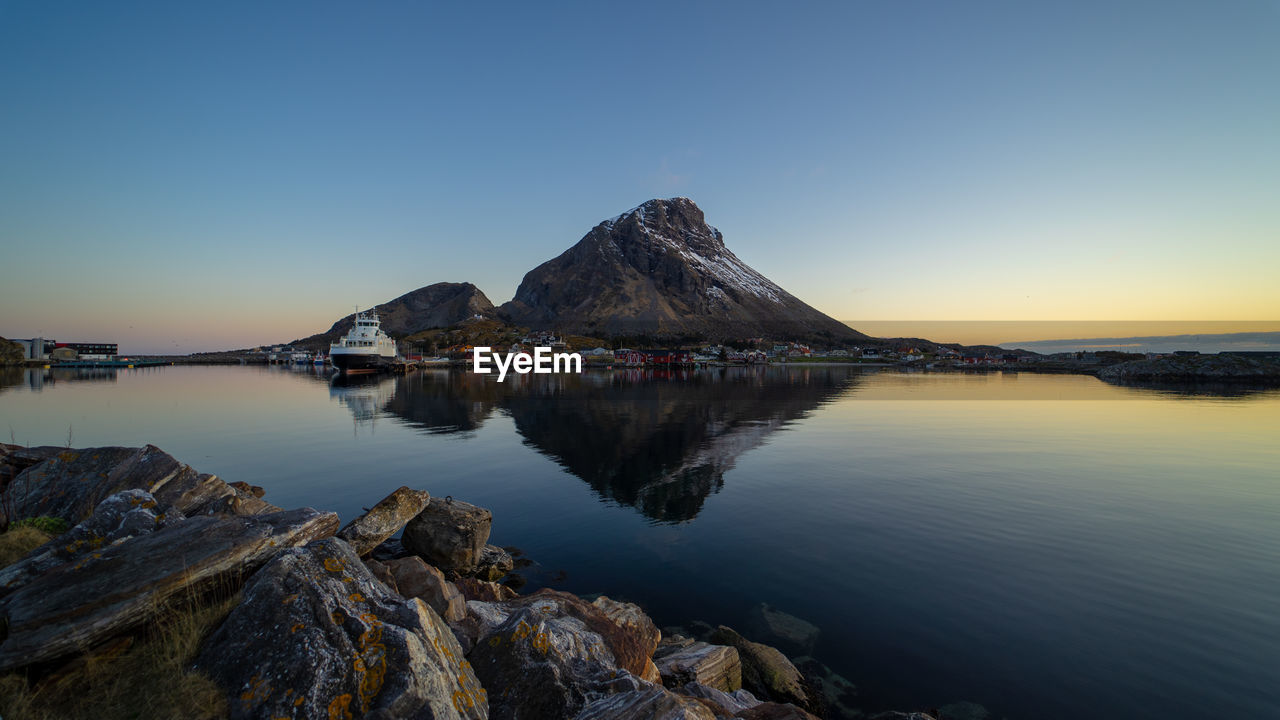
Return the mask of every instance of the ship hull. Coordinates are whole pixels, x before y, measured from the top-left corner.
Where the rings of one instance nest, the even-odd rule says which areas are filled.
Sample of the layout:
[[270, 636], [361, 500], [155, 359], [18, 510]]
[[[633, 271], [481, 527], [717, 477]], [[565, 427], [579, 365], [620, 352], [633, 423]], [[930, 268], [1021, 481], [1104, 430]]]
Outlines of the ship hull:
[[333, 350], [330, 355], [330, 361], [341, 373], [348, 374], [375, 372], [389, 368], [392, 358], [386, 358], [374, 353], [341, 353]]

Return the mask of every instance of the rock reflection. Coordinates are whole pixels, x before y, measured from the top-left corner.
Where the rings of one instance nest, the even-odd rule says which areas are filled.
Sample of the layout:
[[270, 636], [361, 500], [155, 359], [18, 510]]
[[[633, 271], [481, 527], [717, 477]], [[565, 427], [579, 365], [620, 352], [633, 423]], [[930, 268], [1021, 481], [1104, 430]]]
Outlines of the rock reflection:
[[520, 376], [501, 384], [465, 372], [429, 371], [400, 378], [400, 388], [385, 409], [430, 433], [476, 430], [496, 408], [508, 412], [526, 443], [590, 485], [602, 498], [633, 507], [655, 522], [691, 521], [701, 510], [707, 497], [722, 488], [724, 475], [742, 454], [763, 444], [772, 433], [836, 397], [858, 381], [857, 370], [834, 367], [793, 369], [764, 367], [666, 371], [644, 370], [589, 372], [582, 375]]
[[441, 434], [473, 431], [479, 428], [497, 406], [504, 391], [504, 386], [484, 379], [472, 373], [440, 369], [422, 371], [399, 378], [399, 390], [386, 406], [387, 411], [400, 417], [413, 427], [431, 434]]

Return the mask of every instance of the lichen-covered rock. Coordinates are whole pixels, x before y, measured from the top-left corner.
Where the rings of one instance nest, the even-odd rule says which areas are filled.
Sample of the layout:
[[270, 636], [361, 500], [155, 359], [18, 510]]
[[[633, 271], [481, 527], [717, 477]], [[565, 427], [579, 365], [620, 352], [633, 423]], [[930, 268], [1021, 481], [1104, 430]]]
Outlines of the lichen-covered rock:
[[648, 660], [642, 645], [595, 607], [568, 593], [543, 590], [531, 595], [497, 603], [468, 602], [469, 618], [479, 626], [479, 636], [469, 657], [483, 685], [494, 690], [489, 702], [493, 718], [502, 720], [532, 720], [571, 717], [599, 692], [608, 692], [609, 684], [622, 675], [639, 675]]
[[399, 597], [373, 578], [351, 547], [341, 539], [331, 538], [281, 553], [246, 584], [243, 601], [205, 643], [195, 665], [228, 692], [232, 720], [268, 718], [429, 718], [433, 720], [487, 719], [487, 697], [445, 623], [424, 602]]
[[429, 564], [442, 570], [468, 574], [476, 568], [491, 531], [492, 515], [489, 510], [461, 501], [437, 497], [430, 500], [424, 509], [406, 524], [402, 538], [405, 548], [426, 560]]
[[241, 495], [254, 501], [241, 514], [277, 512], [281, 509], [260, 500], [247, 492], [241, 493], [214, 475], [200, 473], [154, 446], [148, 445], [142, 448], [106, 447], [79, 449], [43, 447], [6, 452], [0, 470], [14, 475], [3, 491], [3, 505], [12, 508], [16, 517], [55, 516], [75, 524], [88, 517], [104, 498], [124, 490], [137, 489], [150, 493], [157, 502], [190, 516], [204, 512], [213, 506], [242, 505]]
[[402, 486], [379, 502], [362, 515], [354, 519], [339, 531], [338, 536], [346, 540], [359, 555], [366, 555], [383, 542], [399, 531], [428, 505], [430, 496], [428, 492]]
[[0, 443], [0, 488], [6, 487], [10, 481], [24, 470], [66, 450], [63, 446], [47, 446], [27, 447], [4, 443]]
[[88, 519], [33, 551], [20, 561], [0, 570], [0, 597], [9, 594], [51, 569], [70, 561], [76, 560], [133, 537], [144, 535], [185, 519], [179, 512], [161, 507], [149, 493], [135, 489], [120, 492], [103, 500]]
[[6, 506], [14, 508], [16, 517], [55, 516], [76, 524], [86, 518], [103, 499], [122, 490], [135, 488], [153, 492], [185, 468], [183, 464], [154, 446], [149, 445], [143, 448], [103, 447], [79, 450], [65, 449], [29, 467], [18, 474], [4, 491]]
[[498, 581], [514, 569], [514, 559], [507, 551], [499, 547], [491, 545], [486, 545], [482, 548], [474, 573], [477, 578], [486, 581]]
[[199, 593], [209, 588], [231, 589], [281, 550], [333, 534], [338, 524], [336, 515], [307, 508], [252, 517], [198, 516], [84, 555], [74, 563], [65, 563], [38, 576], [0, 600], [0, 613], [7, 624], [7, 635], [0, 647], [0, 672], [35, 664], [58, 660], [145, 625], [172, 599], [186, 593]]
[[743, 686], [760, 698], [779, 703], [792, 703], [805, 710], [819, 715], [823, 714], [821, 697], [815, 693], [797, 668], [776, 648], [747, 640], [735, 631], [725, 626], [719, 626], [710, 636], [711, 641], [734, 647], [738, 651], [741, 661]]
[[491, 715], [495, 720], [558, 720], [572, 716], [584, 706], [589, 693], [610, 680], [617, 672], [617, 664], [600, 636], [592, 632], [577, 618], [565, 614], [544, 613], [537, 606], [515, 610], [503, 624], [480, 638], [468, 657], [482, 683], [497, 690], [489, 699]]
[[742, 669], [736, 648], [702, 642], [676, 636], [662, 641], [659, 645], [653, 659], [660, 673], [664, 685], [671, 688], [681, 687], [690, 682], [694, 682], [726, 692], [732, 692], [742, 688]]
[[600, 697], [588, 703], [576, 716], [574, 720], [716, 720], [715, 714], [702, 704], [695, 700], [677, 695], [660, 687], [648, 687], [642, 689]]
[[449, 582], [439, 570], [426, 564], [422, 559], [416, 556], [391, 561], [388, 566], [400, 594], [405, 597], [422, 599], [446, 621], [452, 623], [460, 620], [468, 613], [465, 598], [453, 583]]

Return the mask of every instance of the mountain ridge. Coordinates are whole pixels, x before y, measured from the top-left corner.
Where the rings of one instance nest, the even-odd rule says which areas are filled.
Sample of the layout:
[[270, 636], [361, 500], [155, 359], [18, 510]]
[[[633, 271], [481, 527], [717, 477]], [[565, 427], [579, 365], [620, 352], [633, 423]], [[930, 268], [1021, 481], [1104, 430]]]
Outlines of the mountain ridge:
[[809, 306], [739, 259], [725, 244], [722, 233], [706, 223], [702, 210], [689, 198], [652, 199], [628, 211], [599, 223], [572, 247], [526, 274], [513, 299], [499, 307], [498, 314], [512, 323], [538, 329], [608, 337], [644, 336], [659, 339], [733, 340], [753, 337], [840, 342], [868, 339], [862, 334]]

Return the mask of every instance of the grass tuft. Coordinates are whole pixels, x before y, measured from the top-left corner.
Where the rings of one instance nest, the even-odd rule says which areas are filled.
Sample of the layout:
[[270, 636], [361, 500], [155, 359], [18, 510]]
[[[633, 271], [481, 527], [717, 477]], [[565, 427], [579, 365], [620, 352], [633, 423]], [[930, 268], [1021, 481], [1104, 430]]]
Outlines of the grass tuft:
[[126, 649], [86, 656], [32, 687], [22, 674], [0, 675], [0, 717], [9, 720], [138, 720], [146, 718], [190, 718], [196, 720], [214, 720], [228, 717], [227, 696], [210, 680], [200, 673], [188, 671], [205, 637], [212, 632], [240, 600], [238, 595], [201, 604], [192, 602], [163, 614], [139, 640]]
[[6, 567], [21, 559], [31, 551], [50, 540], [53, 536], [36, 527], [30, 526], [15, 526], [0, 535], [0, 567]]

